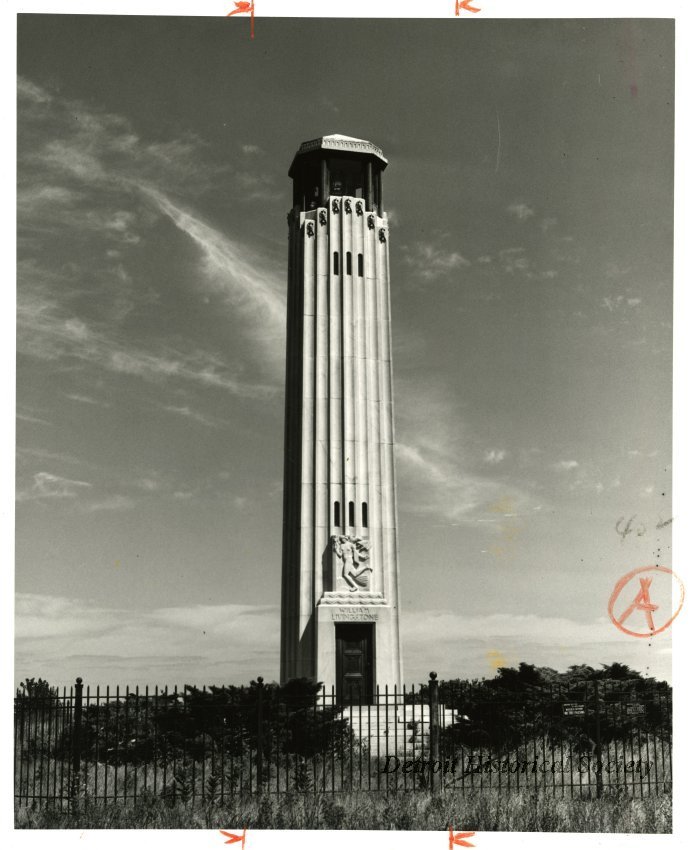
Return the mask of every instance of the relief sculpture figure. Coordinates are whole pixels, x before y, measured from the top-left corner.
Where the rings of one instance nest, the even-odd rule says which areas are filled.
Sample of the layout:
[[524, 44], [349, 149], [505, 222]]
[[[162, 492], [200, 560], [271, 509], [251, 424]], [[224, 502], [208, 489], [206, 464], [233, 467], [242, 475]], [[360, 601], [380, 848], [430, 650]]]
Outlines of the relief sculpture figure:
[[331, 537], [333, 550], [342, 567], [342, 577], [352, 591], [369, 588], [369, 573], [373, 572], [368, 563], [369, 557], [370, 541], [359, 537], [352, 537], [345, 535], [336, 535]]

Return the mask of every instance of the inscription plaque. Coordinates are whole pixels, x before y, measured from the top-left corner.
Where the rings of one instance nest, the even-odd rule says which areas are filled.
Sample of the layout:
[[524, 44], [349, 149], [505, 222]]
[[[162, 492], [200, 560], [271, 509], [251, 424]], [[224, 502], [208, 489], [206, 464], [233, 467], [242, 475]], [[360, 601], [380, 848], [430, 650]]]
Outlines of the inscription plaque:
[[357, 607], [340, 607], [332, 609], [332, 620], [339, 622], [372, 622], [378, 620], [378, 612], [372, 610], [364, 607], [359, 606]]

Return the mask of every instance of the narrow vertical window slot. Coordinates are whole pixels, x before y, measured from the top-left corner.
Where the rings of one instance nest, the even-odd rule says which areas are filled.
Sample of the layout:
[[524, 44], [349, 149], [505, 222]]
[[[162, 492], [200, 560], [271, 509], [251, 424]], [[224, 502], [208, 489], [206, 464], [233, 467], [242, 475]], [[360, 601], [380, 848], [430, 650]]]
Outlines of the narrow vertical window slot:
[[333, 271], [334, 275], [338, 275], [339, 273], [339, 255], [337, 251], [333, 253]]
[[336, 501], [334, 504], [334, 527], [340, 528], [341, 523], [340, 518], [340, 501]]
[[346, 252], [346, 274], [348, 275], [352, 275], [352, 257], [351, 252]]
[[358, 276], [363, 278], [364, 274], [364, 258], [362, 253], [358, 253]]
[[355, 509], [354, 502], [350, 501], [349, 504], [349, 526], [354, 528], [355, 524]]
[[362, 524], [363, 528], [368, 528], [368, 507], [366, 502], [362, 502]]

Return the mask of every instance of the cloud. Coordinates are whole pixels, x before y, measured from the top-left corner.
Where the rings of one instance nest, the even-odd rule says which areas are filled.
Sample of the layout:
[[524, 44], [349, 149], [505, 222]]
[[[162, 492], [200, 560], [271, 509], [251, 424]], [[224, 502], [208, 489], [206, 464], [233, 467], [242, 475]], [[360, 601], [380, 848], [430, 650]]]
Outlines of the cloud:
[[16, 414], [17, 421], [18, 420], [35, 424], [48, 425], [52, 425], [52, 423], [44, 419], [28, 414], [18, 411]]
[[92, 483], [70, 479], [42, 471], [34, 474], [33, 483], [29, 489], [17, 493], [17, 501], [53, 499], [76, 499], [84, 489], [92, 487]]
[[88, 396], [76, 393], [64, 393], [65, 397], [79, 403], [97, 406], [110, 407], [110, 403], [98, 400]]
[[217, 423], [213, 420], [193, 410], [188, 406], [163, 406], [164, 410], [168, 411], [200, 423], [208, 427], [216, 427]]
[[396, 208], [388, 207], [386, 213], [388, 224], [392, 227], [399, 227], [401, 223], [401, 217], [399, 212]]
[[510, 204], [507, 208], [507, 212], [519, 220], [524, 221], [535, 215], [534, 210], [530, 208], [527, 204], [520, 202]]
[[262, 152], [261, 148], [254, 144], [244, 144], [241, 146], [244, 154], [249, 155], [256, 155]]
[[43, 105], [52, 102], [52, 96], [40, 87], [23, 77], [18, 77], [17, 88], [18, 98], [37, 104]]
[[521, 272], [525, 273], [530, 267], [530, 263], [528, 259], [525, 255], [525, 249], [522, 247], [514, 247], [510, 248], [502, 249], [498, 252], [498, 257], [499, 261], [502, 265], [504, 271], [509, 274], [513, 274], [516, 272]]
[[134, 500], [122, 495], [116, 494], [99, 500], [92, 501], [84, 506], [83, 510], [88, 513], [107, 511], [119, 511], [132, 509], [136, 504]]
[[641, 646], [642, 641], [627, 640], [605, 616], [578, 622], [566, 616], [541, 616], [533, 614], [494, 613], [478, 615], [442, 607], [436, 610], [404, 610], [401, 623], [407, 681], [426, 681], [431, 656], [440, 679], [493, 676], [496, 668], [493, 659], [498, 652], [515, 667], [521, 661], [564, 671], [573, 664], [588, 664], [594, 667], [615, 661], [628, 664], [635, 669], [671, 682], [671, 662], [667, 654], [672, 641], [670, 630], [655, 637], [655, 647]]
[[[261, 673], [269, 680], [278, 676], [278, 635], [279, 611], [277, 607], [242, 604], [230, 601], [215, 605], [192, 605], [173, 607], [126, 609], [94, 604], [94, 600], [35, 594], [18, 594], [16, 598], [16, 675], [18, 681], [28, 676], [42, 676], [55, 685], [71, 685], [76, 671], [88, 682], [106, 684], [241, 684]], [[127, 570], [128, 564], [120, 564], [113, 569]]]
[[266, 201], [275, 201], [282, 197], [282, 192], [277, 189], [274, 179], [269, 173], [260, 173], [254, 172], [236, 172], [235, 179], [245, 201], [253, 201], [257, 200]]
[[[531, 495], [504, 476], [495, 478], [475, 470], [479, 453], [472, 446], [475, 441], [465, 428], [460, 414], [444, 396], [443, 389], [430, 386], [423, 387], [399, 381], [397, 385], [398, 405], [396, 454], [399, 488], [399, 509], [433, 517], [450, 525], [475, 525], [481, 522], [487, 530], [498, 530], [503, 513], [524, 514], [530, 511], [534, 501]], [[497, 459], [503, 450], [495, 450], [493, 458]], [[406, 397], [414, 399], [416, 403], [406, 404]], [[497, 462], [490, 462], [490, 466], [497, 467]], [[496, 505], [505, 505], [498, 511]]]
[[642, 302], [642, 298], [638, 297], [627, 297], [623, 295], [618, 295], [616, 296], [605, 296], [602, 302], [602, 306], [606, 308], [609, 312], [614, 312], [622, 308], [634, 308], [639, 306]]
[[238, 396], [259, 398], [272, 396], [275, 391], [274, 387], [242, 381], [234, 374], [230, 367], [217, 356], [198, 349], [182, 351], [163, 345], [157, 353], [151, 353], [128, 345], [107, 329], [99, 329], [74, 316], [68, 314], [38, 288], [25, 285], [18, 290], [17, 311], [17, 349], [20, 354], [46, 361], [88, 362], [113, 373], [135, 376], [147, 381], [159, 381], [178, 379], [224, 390]]
[[545, 217], [540, 221], [540, 226], [543, 232], [546, 232], [552, 228], [557, 225], [557, 219], [553, 217]]
[[227, 298], [229, 303], [241, 313], [251, 332], [250, 336], [255, 340], [277, 365], [283, 363], [285, 331], [285, 302], [282, 276], [277, 269], [271, 269], [261, 260], [205, 222], [180, 206], [175, 204], [159, 190], [149, 186], [143, 190], [162, 213], [193, 241], [200, 251], [203, 259], [202, 270], [207, 281]]
[[403, 246], [403, 255], [405, 263], [412, 268], [419, 277], [425, 281], [430, 281], [454, 271], [471, 265], [470, 261], [463, 257], [459, 252], [445, 250], [438, 244], [421, 242], [417, 242], [410, 246]]
[[507, 452], [503, 450], [492, 449], [485, 452], [484, 461], [491, 464], [497, 464], [504, 460], [506, 456]]
[[137, 487], [147, 492], [155, 492], [161, 489], [162, 483], [157, 476], [144, 477], [134, 482]]
[[618, 264], [613, 262], [609, 262], [606, 267], [605, 276], [609, 279], [617, 279], [627, 275], [631, 272], [631, 267], [623, 267]]
[[559, 471], [570, 471], [576, 469], [579, 465], [578, 461], [574, 460], [562, 460], [557, 462], [553, 466], [553, 468]]
[[[19, 241], [23, 251], [30, 250], [31, 259], [22, 258], [22, 269], [45, 286], [50, 279], [59, 285], [51, 288], [51, 297], [63, 307], [83, 294], [73, 282], [88, 277], [88, 292], [93, 296], [100, 286], [102, 297], [90, 302], [91, 313], [98, 308], [112, 324], [118, 324], [137, 307], [149, 304], [159, 297], [149, 289], [136, 285], [127, 265], [136, 260], [131, 250], [146, 243], [163, 216], [198, 248], [199, 274], [189, 278], [226, 295], [230, 316], [238, 315], [238, 327], [249, 343], [248, 352], [255, 354], [254, 367], [263, 370], [267, 364], [278, 377], [282, 372], [285, 330], [284, 268], [231, 239], [172, 197], [185, 196], [188, 204], [204, 193], [217, 193], [221, 181], [232, 187], [239, 202], [276, 192], [271, 174], [256, 174], [214, 159], [213, 148], [192, 132], [164, 143], [143, 141], [128, 120], [43, 91], [28, 80], [20, 81], [19, 125], [21, 139], [19, 165], [18, 207]], [[43, 260], [48, 235], [71, 247], [69, 267], [58, 267]], [[150, 373], [155, 366], [133, 366], [131, 357], [118, 358], [125, 371]], [[259, 152], [257, 146], [247, 144], [244, 153], [253, 156]], [[76, 316], [88, 325], [87, 317], [71, 306]], [[97, 242], [102, 243], [99, 251], [93, 250]]]
[[[89, 685], [176, 685], [243, 684], [260, 674], [268, 681], [278, 678], [279, 634], [279, 607], [232, 602], [126, 609], [95, 604], [94, 600], [24, 593], [16, 595], [16, 656], [15, 675], [17, 683], [28, 676], [46, 678], [53, 686], [70, 686], [78, 673]], [[441, 679], [492, 676], [496, 671], [491, 662], [499, 653], [515, 666], [520, 661], [562, 670], [573, 664], [587, 663], [594, 667], [617, 660], [662, 679], [670, 679], [671, 630], [656, 636], [652, 648], [645, 642], [626, 639], [605, 616], [580, 621], [561, 615], [545, 616], [495, 612], [488, 614], [459, 613], [452, 605], [431, 609], [405, 608], [400, 621], [407, 683], [427, 681], [431, 657]], [[113, 568], [127, 570], [126, 563]]]

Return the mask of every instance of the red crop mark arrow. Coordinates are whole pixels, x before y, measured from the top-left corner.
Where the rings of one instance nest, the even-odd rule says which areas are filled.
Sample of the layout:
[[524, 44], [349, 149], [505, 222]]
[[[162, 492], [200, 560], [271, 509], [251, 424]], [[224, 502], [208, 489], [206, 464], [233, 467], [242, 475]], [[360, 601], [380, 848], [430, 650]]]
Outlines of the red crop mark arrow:
[[244, 850], [246, 831], [246, 828], [242, 831], [242, 835], [235, 834], [221, 830], [220, 829], [221, 834], [228, 838], [224, 843], [226, 844], [230, 844], [238, 842], [241, 842], [241, 846]]
[[454, 834], [452, 826], [449, 826], [449, 850], [453, 850], [454, 845], [464, 847], [475, 847], [474, 844], [464, 839], [474, 836], [475, 832], [460, 832]]
[[475, 13], [481, 12], [481, 9], [474, 7], [470, 5], [470, 0], [456, 0], [455, 9], [455, 15], [458, 16], [460, 15], [460, 10], [463, 9]]
[[251, 17], [251, 39], [254, 39], [254, 0], [240, 0], [235, 2], [234, 1], [235, 9], [227, 14], [228, 17], [243, 13], [249, 13]]

